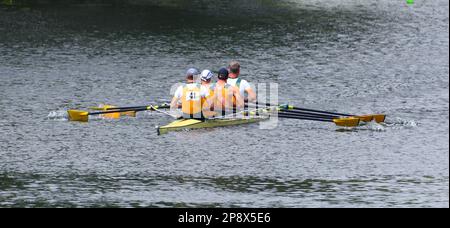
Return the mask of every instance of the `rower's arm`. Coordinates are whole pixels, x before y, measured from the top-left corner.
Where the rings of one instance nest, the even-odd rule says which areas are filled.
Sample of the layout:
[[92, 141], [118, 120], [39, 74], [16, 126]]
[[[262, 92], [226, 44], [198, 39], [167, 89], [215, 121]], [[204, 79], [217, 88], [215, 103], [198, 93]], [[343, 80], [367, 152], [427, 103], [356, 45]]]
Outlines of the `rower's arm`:
[[214, 97], [212, 96], [206, 96], [205, 99], [204, 104], [203, 102], [202, 107], [203, 111], [208, 111], [212, 110], [213, 106]]
[[211, 99], [207, 99], [204, 103], [202, 109], [203, 116], [206, 118], [210, 118], [214, 117], [217, 113], [216, 114], [213, 110], [213, 105], [212, 105], [213, 103]]
[[183, 93], [183, 86], [179, 86], [175, 92], [170, 105], [171, 110], [181, 108], [181, 104], [180, 106], [179, 101], [181, 100]]
[[238, 88], [234, 87], [233, 86], [233, 91], [236, 101], [236, 106], [239, 108], [243, 108], [245, 104], [244, 102], [244, 98], [240, 95], [240, 92]]
[[251, 87], [248, 87], [245, 91], [247, 92], [248, 96], [248, 101], [251, 102], [256, 102], [257, 98], [257, 95], [256, 94]]
[[170, 105], [170, 109], [176, 109], [180, 108], [179, 105], [180, 107], [179, 102], [179, 98], [175, 96], [174, 98], [173, 96], [173, 98]]

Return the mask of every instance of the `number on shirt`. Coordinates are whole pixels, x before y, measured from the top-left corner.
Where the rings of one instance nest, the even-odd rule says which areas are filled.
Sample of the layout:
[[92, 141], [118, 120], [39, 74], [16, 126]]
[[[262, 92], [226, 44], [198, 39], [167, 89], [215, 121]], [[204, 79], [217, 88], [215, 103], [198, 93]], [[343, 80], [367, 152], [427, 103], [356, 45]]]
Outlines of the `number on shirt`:
[[198, 92], [190, 91], [192, 92], [188, 92], [186, 98], [187, 101], [198, 101], [200, 98], [200, 94]]

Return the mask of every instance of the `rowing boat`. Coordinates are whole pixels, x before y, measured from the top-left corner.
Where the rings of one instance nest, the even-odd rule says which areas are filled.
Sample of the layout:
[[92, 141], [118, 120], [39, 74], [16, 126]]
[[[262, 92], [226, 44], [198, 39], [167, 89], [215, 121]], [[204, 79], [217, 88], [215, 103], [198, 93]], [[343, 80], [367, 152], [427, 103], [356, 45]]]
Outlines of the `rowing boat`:
[[268, 119], [268, 117], [257, 116], [259, 117], [253, 117], [231, 118], [213, 119], [205, 120], [185, 119], [177, 120], [167, 125], [163, 126], [157, 128], [158, 135], [166, 134], [172, 131], [178, 131], [188, 129], [197, 129], [208, 128], [223, 127], [228, 126], [241, 125], [255, 123]]
[[[247, 124], [259, 122], [267, 119], [271, 117], [280, 118], [315, 121], [335, 123], [339, 127], [358, 127], [361, 121], [366, 122], [374, 121], [380, 123], [385, 121], [386, 115], [382, 114], [360, 115], [353, 115], [336, 113], [324, 111], [300, 108], [284, 105], [279, 106], [267, 104], [265, 108], [257, 108], [251, 111], [247, 110], [240, 113], [234, 113], [233, 115], [223, 116], [205, 120], [183, 119], [175, 121], [167, 125], [157, 128], [159, 134], [165, 134], [171, 131], [177, 131], [185, 129], [211, 128]], [[170, 107], [167, 105], [156, 106], [152, 105], [149, 106], [123, 107], [94, 107], [94, 110], [99, 110], [101, 111], [92, 112], [76, 110], [68, 110], [68, 119], [71, 121], [78, 121], [87, 122], [90, 116], [99, 115], [105, 118], [120, 118], [121, 115], [136, 116], [136, 112], [143, 111], [153, 111], [165, 114], [177, 118], [177, 116], [159, 109]]]

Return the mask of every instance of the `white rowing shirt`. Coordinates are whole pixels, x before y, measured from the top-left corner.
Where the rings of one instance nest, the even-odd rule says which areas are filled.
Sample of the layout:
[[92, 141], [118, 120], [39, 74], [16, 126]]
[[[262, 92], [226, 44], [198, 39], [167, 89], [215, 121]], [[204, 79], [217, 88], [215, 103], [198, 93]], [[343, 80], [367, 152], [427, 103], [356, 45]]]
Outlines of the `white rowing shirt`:
[[[247, 90], [250, 88], [251, 88], [251, 86], [246, 80], [242, 79], [240, 79], [240, 83], [239, 90], [242, 97], [245, 97], [246, 91]], [[227, 83], [233, 86], [237, 87], [237, 85], [236, 85], [239, 78], [231, 79], [233, 78], [228, 78]]]

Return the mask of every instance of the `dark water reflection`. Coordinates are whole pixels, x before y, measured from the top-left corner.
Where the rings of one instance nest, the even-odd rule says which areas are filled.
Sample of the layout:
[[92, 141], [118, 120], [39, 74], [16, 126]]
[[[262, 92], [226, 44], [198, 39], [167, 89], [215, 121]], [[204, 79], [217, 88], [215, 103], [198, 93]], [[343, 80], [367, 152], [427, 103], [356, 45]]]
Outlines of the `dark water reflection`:
[[[338, 180], [307, 179], [303, 180], [283, 180], [283, 178], [262, 178], [243, 176], [215, 177], [163, 176], [150, 177], [146, 176], [130, 176], [112, 177], [92, 175], [82, 176], [74, 174], [65, 176], [3, 174], [1, 178], [2, 206], [27, 207], [79, 207], [85, 205], [97, 207], [225, 207], [243, 207], [247, 206], [270, 207], [308, 207], [315, 206], [336, 207], [344, 205], [355, 207], [365, 207], [398, 206], [399, 201], [404, 202], [403, 207], [434, 207], [434, 203], [427, 202], [427, 198], [436, 193], [430, 189], [440, 188], [434, 183], [438, 181], [445, 182], [449, 179], [437, 179], [427, 176], [411, 179], [407, 177], [393, 176], [380, 176], [375, 179], [369, 178]], [[445, 195], [442, 191], [442, 202], [438, 203], [445, 203]], [[425, 190], [417, 193], [413, 188]], [[203, 195], [192, 194], [200, 190]], [[209, 197], [214, 197], [215, 202], [210, 202]], [[122, 197], [127, 197], [127, 202], [123, 201]], [[371, 196], [366, 196], [369, 191]]]

